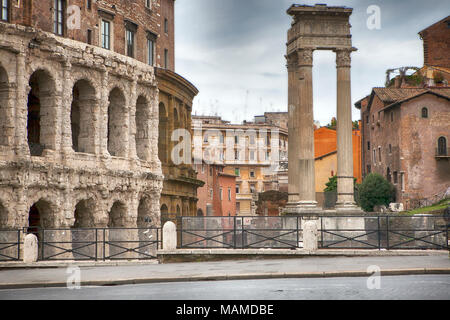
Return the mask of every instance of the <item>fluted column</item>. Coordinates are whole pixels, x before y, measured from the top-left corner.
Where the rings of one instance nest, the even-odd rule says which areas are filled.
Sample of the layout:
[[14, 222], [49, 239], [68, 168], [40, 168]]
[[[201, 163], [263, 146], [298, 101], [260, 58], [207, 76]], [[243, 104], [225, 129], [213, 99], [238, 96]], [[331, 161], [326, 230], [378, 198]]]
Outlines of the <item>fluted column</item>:
[[314, 154], [314, 131], [313, 108], [313, 87], [312, 78], [313, 48], [305, 48], [297, 51], [298, 57], [298, 106], [294, 120], [293, 126], [297, 128], [298, 145], [297, 153], [293, 159], [297, 158], [298, 172], [297, 180], [299, 196], [298, 207], [299, 211], [317, 208], [317, 203], [315, 199], [315, 177]]
[[298, 198], [298, 185], [297, 178], [298, 174], [296, 157], [297, 153], [297, 147], [299, 138], [298, 135], [298, 130], [294, 123], [294, 118], [296, 120], [298, 100], [298, 87], [297, 64], [297, 53], [287, 56], [288, 82], [288, 133], [289, 137], [288, 152], [289, 161], [288, 162], [288, 202], [287, 206], [294, 208], [297, 206]]
[[337, 156], [338, 160], [337, 167], [337, 198], [336, 209], [352, 209], [356, 208], [354, 197], [353, 158], [352, 131], [351, 100], [351, 59], [350, 55], [353, 49], [348, 49], [336, 50], [337, 82]]

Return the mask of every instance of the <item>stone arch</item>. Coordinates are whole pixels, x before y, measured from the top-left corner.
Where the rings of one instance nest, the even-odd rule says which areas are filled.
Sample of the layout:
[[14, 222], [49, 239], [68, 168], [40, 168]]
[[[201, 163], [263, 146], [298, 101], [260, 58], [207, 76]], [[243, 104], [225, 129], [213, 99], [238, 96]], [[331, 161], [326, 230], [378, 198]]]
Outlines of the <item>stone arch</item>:
[[136, 107], [135, 122], [136, 120], [136, 135], [135, 139], [136, 143], [136, 150], [138, 158], [145, 160], [149, 160], [150, 156], [150, 141], [149, 132], [150, 122], [150, 105], [148, 100], [144, 96], [140, 95], [137, 100]]
[[119, 201], [115, 201], [112, 206], [109, 212], [109, 215], [108, 228], [120, 228], [125, 227], [126, 223], [126, 218], [127, 208], [125, 204], [123, 202]]
[[95, 227], [95, 215], [96, 209], [95, 211], [96, 206], [95, 202], [93, 198], [79, 200], [75, 207], [74, 212], [74, 219], [73, 228], [91, 228]]
[[202, 210], [200, 209], [198, 209], [197, 212], [197, 216], [201, 217], [205, 215], [204, 214]]
[[108, 151], [111, 156], [125, 157], [127, 153], [127, 141], [128, 133], [127, 135], [126, 108], [126, 102], [124, 94], [122, 90], [117, 87], [113, 88], [109, 95], [108, 118], [108, 141], [107, 145]]
[[168, 159], [168, 120], [166, 108], [163, 102], [159, 102], [159, 125], [158, 132], [159, 130], [158, 147], [158, 154], [159, 158], [162, 163], [167, 163]]
[[163, 204], [160, 209], [161, 214], [166, 214], [170, 213], [168, 211], [168, 206], [165, 204]]
[[38, 201], [33, 203], [29, 210], [28, 221], [28, 228], [29, 232], [33, 232], [38, 230], [38, 228], [55, 228], [55, 211], [56, 213], [55, 205], [48, 200], [44, 198], [40, 198]]
[[8, 110], [9, 100], [9, 82], [7, 72], [0, 64], [0, 145], [8, 145], [8, 127], [9, 127], [7, 114]]
[[159, 213], [155, 209], [154, 202], [152, 196], [144, 195], [139, 202], [137, 220], [137, 227], [140, 228], [154, 227], [159, 225]]
[[95, 129], [94, 112], [96, 101], [96, 92], [94, 87], [88, 80], [80, 79], [74, 84], [72, 92], [72, 101], [70, 119], [71, 117], [72, 147], [75, 152], [95, 153]]
[[54, 150], [56, 146], [55, 137], [56, 139], [56, 117], [55, 96], [56, 87], [54, 79], [48, 71], [41, 69], [37, 69], [30, 77], [29, 82], [30, 90], [28, 96], [27, 106], [28, 108], [27, 131], [27, 137], [31, 156], [41, 156], [42, 152], [45, 148]]

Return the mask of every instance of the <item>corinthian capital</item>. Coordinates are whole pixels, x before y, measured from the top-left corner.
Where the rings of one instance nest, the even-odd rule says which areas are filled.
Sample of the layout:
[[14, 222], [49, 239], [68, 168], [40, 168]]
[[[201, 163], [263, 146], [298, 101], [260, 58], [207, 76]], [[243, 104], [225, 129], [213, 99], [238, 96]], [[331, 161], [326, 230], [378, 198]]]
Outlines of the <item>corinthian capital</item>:
[[336, 54], [336, 66], [339, 67], [350, 67], [351, 65], [351, 52], [354, 50], [348, 49], [344, 49], [340, 50], [335, 50]]
[[297, 65], [297, 57], [296, 53], [291, 53], [291, 54], [286, 56], [287, 63], [286, 67], [287, 66], [289, 72], [294, 71], [296, 71]]
[[298, 60], [298, 65], [301, 66], [312, 66], [313, 64], [313, 52], [314, 50], [310, 48], [304, 48], [297, 50]]

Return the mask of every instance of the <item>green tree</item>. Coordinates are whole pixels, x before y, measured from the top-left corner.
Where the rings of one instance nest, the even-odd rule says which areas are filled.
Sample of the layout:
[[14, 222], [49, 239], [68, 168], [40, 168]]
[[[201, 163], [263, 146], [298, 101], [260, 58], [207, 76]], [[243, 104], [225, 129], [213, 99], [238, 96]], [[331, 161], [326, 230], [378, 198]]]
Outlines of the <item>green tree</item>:
[[[333, 175], [335, 176], [330, 177], [328, 182], [324, 185], [326, 185], [326, 187], [324, 190], [324, 192], [337, 192], [337, 175]], [[357, 182], [357, 178], [354, 178], [354, 190], [357, 191], [358, 187]]]
[[384, 205], [388, 206], [390, 202], [394, 201], [395, 195], [395, 187], [382, 176], [376, 173], [372, 173], [365, 177], [362, 183], [359, 187], [359, 203], [363, 210], [368, 211], [373, 211], [375, 205]]

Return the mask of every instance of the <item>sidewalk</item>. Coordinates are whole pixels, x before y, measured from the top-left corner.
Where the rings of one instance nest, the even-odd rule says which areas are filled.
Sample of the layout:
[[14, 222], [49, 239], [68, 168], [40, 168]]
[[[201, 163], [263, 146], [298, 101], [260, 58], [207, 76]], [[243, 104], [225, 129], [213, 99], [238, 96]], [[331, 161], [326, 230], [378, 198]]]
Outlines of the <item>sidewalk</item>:
[[[430, 255], [412, 256], [377, 256], [331, 257], [323, 256], [293, 257], [289, 259], [247, 260], [234, 260], [210, 262], [199, 262], [158, 264], [154, 261], [121, 263], [117, 265], [83, 265], [76, 262], [71, 265], [80, 267], [81, 286], [92, 286], [184, 281], [228, 280], [247, 279], [321, 277], [368, 276], [367, 268], [374, 265], [380, 267], [382, 275], [433, 274], [450, 274], [450, 260], [447, 251]], [[49, 264], [44, 268], [13, 268], [0, 270], [0, 289], [43, 287], [65, 287], [69, 275], [66, 268], [68, 263], [54, 264]]]

